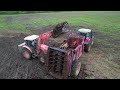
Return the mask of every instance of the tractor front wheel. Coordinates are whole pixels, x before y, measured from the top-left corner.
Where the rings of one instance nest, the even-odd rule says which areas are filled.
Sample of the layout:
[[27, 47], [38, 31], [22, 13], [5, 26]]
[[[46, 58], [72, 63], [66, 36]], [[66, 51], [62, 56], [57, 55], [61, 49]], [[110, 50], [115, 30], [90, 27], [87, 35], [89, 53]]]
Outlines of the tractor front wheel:
[[72, 70], [71, 73], [71, 77], [76, 78], [77, 78], [80, 72], [81, 68], [81, 61], [77, 60], [75, 60], [73, 64]]
[[22, 53], [23, 57], [28, 60], [32, 59], [32, 54], [28, 49], [24, 48], [23, 47]]

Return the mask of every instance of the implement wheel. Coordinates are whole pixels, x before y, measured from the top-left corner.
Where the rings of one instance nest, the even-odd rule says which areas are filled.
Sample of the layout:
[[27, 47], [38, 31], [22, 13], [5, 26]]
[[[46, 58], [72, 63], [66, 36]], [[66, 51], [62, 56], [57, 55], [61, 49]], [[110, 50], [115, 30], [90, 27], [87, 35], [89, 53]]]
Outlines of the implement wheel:
[[80, 72], [81, 68], [81, 61], [77, 60], [76, 59], [73, 63], [73, 66], [71, 72], [71, 77], [76, 78], [77, 78]]

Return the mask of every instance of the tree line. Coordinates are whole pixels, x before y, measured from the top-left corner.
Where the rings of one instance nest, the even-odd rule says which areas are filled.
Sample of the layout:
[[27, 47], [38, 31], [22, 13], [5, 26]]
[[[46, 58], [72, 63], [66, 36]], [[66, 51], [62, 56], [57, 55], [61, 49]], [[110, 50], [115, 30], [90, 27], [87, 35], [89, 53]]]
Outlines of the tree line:
[[42, 13], [55, 12], [61, 12], [59, 11], [0, 11], [0, 14], [23, 14], [36, 13]]

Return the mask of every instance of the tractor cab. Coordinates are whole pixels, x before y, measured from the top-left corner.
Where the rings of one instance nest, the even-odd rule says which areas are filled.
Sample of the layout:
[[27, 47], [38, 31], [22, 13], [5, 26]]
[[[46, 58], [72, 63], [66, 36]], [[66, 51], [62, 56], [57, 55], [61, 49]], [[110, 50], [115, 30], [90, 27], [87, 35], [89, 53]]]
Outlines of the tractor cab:
[[24, 38], [24, 39], [26, 46], [30, 47], [33, 51], [37, 48], [38, 41], [38, 37], [40, 36], [37, 35], [30, 35], [32, 36], [28, 36]]
[[83, 35], [81, 36], [85, 36], [85, 39], [90, 38], [92, 38], [92, 33], [91, 29], [85, 29], [83, 28], [78, 30], [78, 34]]
[[93, 44], [93, 40], [94, 38], [93, 33], [91, 29], [87, 29], [84, 28], [80, 29], [78, 31], [79, 36], [80, 35], [85, 36], [85, 41], [84, 39], [85, 43], [84, 41], [85, 47], [85, 51], [88, 52], [89, 52], [91, 47]]

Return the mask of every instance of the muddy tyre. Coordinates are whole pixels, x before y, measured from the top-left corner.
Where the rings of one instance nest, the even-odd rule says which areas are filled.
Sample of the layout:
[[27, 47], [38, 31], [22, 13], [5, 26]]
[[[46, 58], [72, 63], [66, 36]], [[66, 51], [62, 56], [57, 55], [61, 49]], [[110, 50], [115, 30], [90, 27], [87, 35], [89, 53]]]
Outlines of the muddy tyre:
[[91, 45], [90, 44], [86, 44], [85, 47], [85, 52], [89, 52], [91, 48]]
[[75, 62], [74, 60], [73, 66], [71, 72], [71, 77], [76, 79], [78, 76], [80, 72], [81, 68], [81, 61], [77, 60]]
[[32, 59], [32, 54], [28, 49], [24, 48], [22, 50], [22, 55], [25, 59], [30, 60]]

